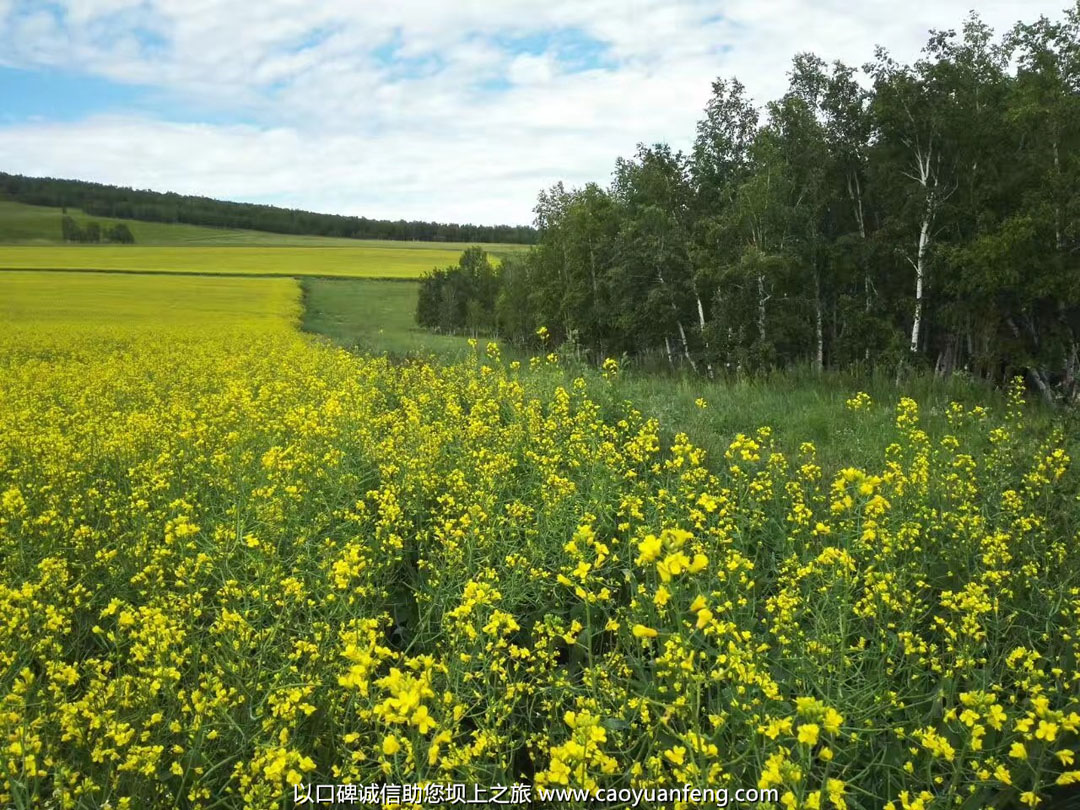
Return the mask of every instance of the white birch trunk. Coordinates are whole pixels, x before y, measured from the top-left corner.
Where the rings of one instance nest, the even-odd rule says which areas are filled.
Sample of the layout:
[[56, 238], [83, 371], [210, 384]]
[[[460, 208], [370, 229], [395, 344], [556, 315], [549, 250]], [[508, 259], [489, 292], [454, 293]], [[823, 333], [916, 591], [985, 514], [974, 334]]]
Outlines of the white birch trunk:
[[[702, 302], [699, 294], [695, 290], [695, 298], [699, 321], [699, 327], [707, 358], [709, 349], [709, 344], [705, 334], [706, 325]], [[706, 366], [708, 375], [711, 379], [713, 376], [713, 368], [711, 364], [711, 360], [706, 360]]]
[[912, 355], [919, 350], [924, 304], [924, 292], [926, 272], [926, 259], [931, 236], [930, 232], [935, 212], [937, 179], [932, 167], [933, 151], [932, 146], [925, 153], [918, 149], [915, 155], [918, 174], [912, 177], [922, 186], [925, 197], [925, 206], [921, 223], [916, 258], [909, 260], [916, 272], [916, 289], [914, 314], [910, 345]]
[[686, 333], [681, 319], [677, 319], [677, 324], [683, 347], [684, 356], [691, 368], [696, 373], [698, 368], [690, 355]]
[[914, 315], [910, 346], [910, 352], [916, 353], [919, 347], [924, 298], [925, 263], [927, 249], [929, 242], [929, 233], [931, 222], [929, 203], [921, 225], [916, 261], [913, 263], [916, 273], [916, 289]]

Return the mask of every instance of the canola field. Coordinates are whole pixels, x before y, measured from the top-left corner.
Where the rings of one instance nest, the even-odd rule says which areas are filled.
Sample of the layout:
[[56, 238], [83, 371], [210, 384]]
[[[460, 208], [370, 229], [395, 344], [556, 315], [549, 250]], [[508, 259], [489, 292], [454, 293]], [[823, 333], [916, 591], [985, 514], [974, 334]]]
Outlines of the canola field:
[[0, 270], [88, 270], [143, 273], [152, 272], [208, 275], [309, 276], [402, 279], [417, 279], [435, 267], [455, 265], [462, 251], [453, 247], [407, 247], [385, 242], [370, 242], [354, 247], [263, 246], [218, 246], [184, 245], [180, 246], [100, 245], [81, 246], [69, 245], [50, 246], [0, 245]]
[[[87, 331], [107, 332], [123, 338], [126, 343], [136, 345], [135, 328], [155, 327], [166, 330], [175, 327], [202, 328], [221, 326], [244, 328], [275, 326], [290, 330], [301, 314], [298, 283], [292, 279], [205, 278], [185, 276], [150, 277], [132, 274], [102, 274], [71, 272], [0, 272], [0, 327], [8, 336], [7, 349], [36, 335], [60, 346], [75, 348]], [[68, 341], [63, 330], [72, 330]]]
[[1080, 777], [1080, 579], [1077, 480], [1061, 430], [1031, 430], [1017, 385], [1004, 409], [951, 406], [947, 431], [928, 432], [920, 404], [905, 397], [880, 403], [854, 391], [837, 424], [891, 413], [872, 466], [824, 468], [812, 443], [781, 448], [772, 425], [747, 425], [715, 458], [625, 401], [617, 363], [580, 377], [553, 354], [524, 364], [505, 361], [493, 344], [449, 366], [351, 354], [296, 331], [300, 291], [293, 280], [86, 276], [59, 297], [51, 273], [33, 288], [0, 278], [0, 711], [0, 807], [292, 807], [297, 784], [525, 784], [537, 789], [696, 786], [774, 789], [783, 808], [921, 810], [1048, 803]]

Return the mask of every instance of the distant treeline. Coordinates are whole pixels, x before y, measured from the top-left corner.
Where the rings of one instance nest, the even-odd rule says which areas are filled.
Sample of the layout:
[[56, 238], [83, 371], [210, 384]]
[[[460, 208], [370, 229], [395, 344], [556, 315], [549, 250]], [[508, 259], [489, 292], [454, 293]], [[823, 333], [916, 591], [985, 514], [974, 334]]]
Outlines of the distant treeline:
[[[933, 31], [920, 59], [906, 66], [879, 50], [861, 82], [855, 69], [808, 54], [795, 56], [786, 93], [759, 111], [737, 80], [717, 80], [688, 155], [663, 144], [641, 145], [633, 158], [617, 160], [611, 185], [567, 189], [560, 184], [542, 194], [535, 210], [540, 243], [526, 255], [500, 265], [494, 299], [486, 286], [436, 273], [426, 284], [444, 300], [439, 325], [470, 329], [490, 307], [497, 334], [521, 342], [534, 341], [537, 328], [545, 326], [554, 342], [571, 340], [596, 358], [627, 354], [716, 374], [804, 364], [818, 369], [871, 366], [896, 370], [921, 366], [944, 375], [959, 370], [999, 382], [1020, 371], [1049, 399], [1080, 393], [1080, 4], [1061, 18], [1017, 25], [1000, 39], [973, 14], [959, 31]], [[455, 313], [474, 313], [473, 323], [441, 323]], [[474, 288], [481, 297], [474, 305], [456, 299]]]
[[80, 225], [70, 216], [64, 215], [61, 220], [61, 234], [64, 242], [95, 243], [105, 242], [123, 244], [132, 244], [136, 241], [130, 229], [125, 223], [119, 223], [103, 226], [98, 222], [90, 221]]
[[0, 173], [0, 195], [22, 203], [46, 206], [80, 208], [89, 215], [154, 222], [179, 223], [216, 227], [345, 238], [461, 242], [482, 242], [528, 244], [535, 242], [536, 232], [533, 227], [503, 225], [485, 226], [399, 220], [395, 221], [316, 213], [272, 206], [220, 201], [208, 198], [127, 188], [81, 181], [30, 177]]

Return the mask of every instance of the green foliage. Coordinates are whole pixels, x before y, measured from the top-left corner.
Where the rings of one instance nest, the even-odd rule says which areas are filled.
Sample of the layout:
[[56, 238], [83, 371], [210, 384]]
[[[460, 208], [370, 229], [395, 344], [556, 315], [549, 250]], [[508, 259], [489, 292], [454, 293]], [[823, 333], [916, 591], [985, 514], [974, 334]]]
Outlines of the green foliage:
[[[758, 111], [737, 80], [716, 80], [690, 155], [664, 145], [640, 146], [633, 158], [617, 160], [612, 185], [566, 189], [561, 183], [540, 194], [535, 211], [539, 244], [501, 275], [495, 314], [500, 333], [526, 345], [545, 326], [555, 346], [571, 340], [595, 361], [622, 354], [711, 374], [797, 367], [817, 370], [877, 367], [890, 377], [920, 367], [945, 375], [962, 370], [1000, 384], [1020, 372], [1048, 399], [1072, 399], [1080, 389], [1080, 144], [1080, 5], [1058, 22], [1019, 24], [1000, 39], [973, 14], [958, 31], [933, 32], [920, 60], [905, 66], [880, 50], [860, 83], [853, 68], [805, 53], [794, 56], [787, 93]], [[453, 298], [452, 308], [467, 309], [468, 303]]]
[[71, 215], [64, 214], [61, 219], [61, 232], [63, 241], [68, 242], [93, 243], [108, 242], [124, 244], [133, 244], [135, 240], [130, 228], [125, 223], [117, 223], [103, 227], [98, 221], [88, 221], [80, 226]]
[[421, 279], [415, 320], [422, 326], [453, 334], [465, 333], [488, 334], [494, 329], [498, 275], [486, 252], [481, 247], [472, 247], [463, 252], [457, 265], [435, 269]]
[[61, 220], [61, 229], [63, 241], [68, 242], [79, 242], [84, 241], [83, 236], [84, 232], [71, 216], [65, 214]]
[[413, 319], [420, 282], [406, 280], [305, 278], [301, 282], [304, 301], [303, 330], [324, 335], [342, 346], [378, 354], [386, 353], [395, 357], [403, 357], [420, 354], [437, 354], [444, 359], [455, 359], [469, 350], [464, 337], [435, 334], [418, 326]]
[[132, 244], [136, 241], [130, 229], [125, 223], [117, 223], [106, 229], [106, 241], [124, 244]]

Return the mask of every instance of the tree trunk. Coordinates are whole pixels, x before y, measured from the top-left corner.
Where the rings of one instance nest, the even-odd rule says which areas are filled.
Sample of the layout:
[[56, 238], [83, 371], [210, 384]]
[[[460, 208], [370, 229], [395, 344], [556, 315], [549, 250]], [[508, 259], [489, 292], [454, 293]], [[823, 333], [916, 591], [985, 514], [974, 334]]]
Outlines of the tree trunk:
[[759, 271], [757, 275], [758, 305], [758, 324], [759, 341], [763, 347], [766, 340], [766, 301], [764, 277], [764, 273]]
[[1048, 405], [1055, 405], [1052, 391], [1046, 382], [1039, 370], [1033, 367], [1029, 367], [1028, 370], [1029, 375], [1035, 383], [1041, 394]]
[[713, 378], [713, 369], [709, 355], [709, 343], [706, 337], [706, 324], [702, 301], [695, 287], [695, 299], [698, 313], [699, 325], [706, 356], [706, 363], [707, 373], [710, 379]]
[[949, 336], [945, 347], [939, 353], [935, 366], [935, 375], [939, 377], [950, 377], [954, 370], [956, 365], [956, 358], [959, 346], [959, 337], [954, 334]]
[[[937, 196], [939, 179], [934, 168], [934, 153], [932, 139], [926, 149], [916, 148], [914, 155], [918, 175], [904, 173], [922, 187], [924, 198], [924, 209], [920, 229], [916, 259], [908, 258], [916, 273], [916, 299], [910, 345], [910, 350], [913, 355], [919, 351], [924, 304], [924, 294], [927, 254], [931, 238], [931, 228], [939, 200]], [[951, 192], [945, 194], [946, 199]]]
[[816, 271], [814, 276], [815, 296], [815, 318], [816, 348], [815, 367], [817, 372], [820, 373], [823, 371], [824, 346], [823, 333], [823, 319], [822, 304], [820, 286], [820, 274]]
[[[1029, 363], [1027, 369], [1028, 375], [1036, 385], [1046, 402], [1050, 405], [1054, 405], [1054, 399], [1052, 391], [1039, 370]], [[1021, 332], [1012, 316], [1006, 318], [1006, 322], [1010, 328], [1017, 340], [1022, 342]]]
[[[861, 240], [865, 244], [866, 238], [865, 221], [861, 190], [857, 172], [851, 172], [848, 176], [848, 193], [853, 207], [853, 211]], [[863, 267], [864, 308], [867, 318], [870, 314], [872, 309], [872, 287], [869, 268], [865, 264], [865, 256], [861, 256]], [[870, 347], [866, 346], [864, 350], [864, 358], [868, 363], [870, 359]]]
[[1059, 252], [1063, 250], [1064, 246], [1063, 225], [1062, 211], [1059, 192], [1061, 172], [1058, 142], [1056, 135], [1053, 142], [1053, 159], [1055, 175], [1055, 229], [1056, 247]]
[[918, 352], [923, 314], [924, 294], [925, 266], [931, 223], [931, 205], [928, 201], [920, 230], [918, 249], [916, 260], [912, 263], [916, 272], [916, 289], [914, 315], [910, 344], [910, 350], [913, 354]]
[[1075, 341], [1073, 341], [1065, 363], [1062, 388], [1065, 397], [1069, 400], [1075, 400], [1077, 397], [1077, 373], [1080, 368], [1080, 348]]
[[697, 369], [696, 365], [690, 354], [686, 334], [681, 319], [677, 319], [677, 324], [684, 351], [684, 356], [693, 371], [696, 373]]
[[[672, 310], [676, 316], [676, 321], [683, 347], [683, 353], [691, 368], [696, 372], [696, 365], [692, 359], [689, 350], [688, 341], [673, 293], [664, 280], [659, 264], [657, 264], [656, 269], [657, 278], [662, 288], [668, 291], [669, 297], [669, 302]], [[671, 351], [670, 346], [668, 347], [669, 361], [671, 358]]]

